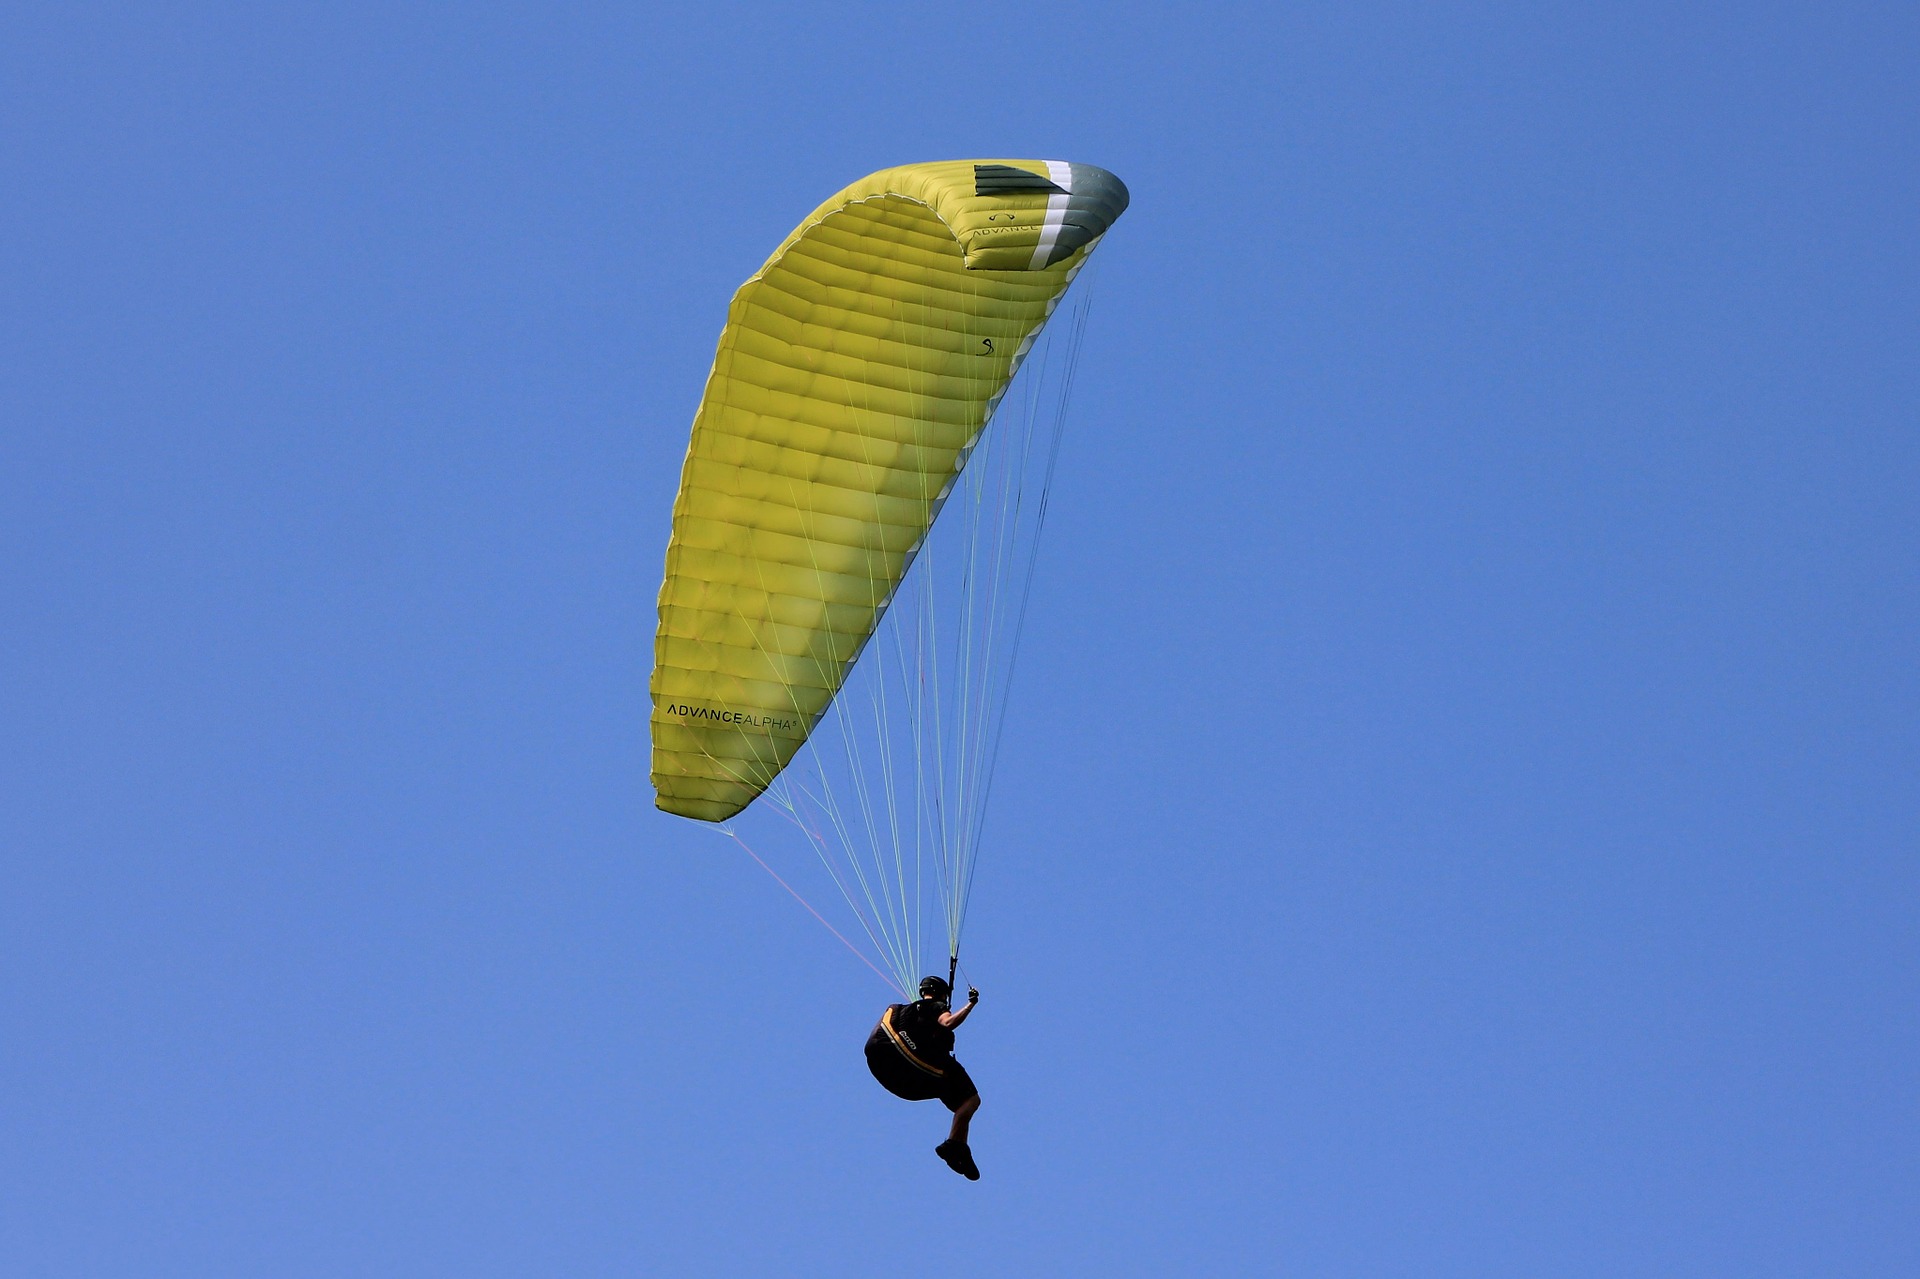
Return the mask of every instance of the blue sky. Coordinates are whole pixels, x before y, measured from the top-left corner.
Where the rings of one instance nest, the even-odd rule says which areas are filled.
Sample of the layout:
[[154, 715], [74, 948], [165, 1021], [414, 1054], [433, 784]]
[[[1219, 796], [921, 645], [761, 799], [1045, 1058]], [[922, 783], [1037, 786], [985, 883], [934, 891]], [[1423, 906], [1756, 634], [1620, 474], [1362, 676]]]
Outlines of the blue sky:
[[[0, 48], [0, 1170], [0, 1271], [37, 1276], [889, 1274], [965, 1275], [1886, 1276], [1920, 1268], [1920, 869], [1920, 593], [1916, 16], [1899, 5], [762, 6], [73, 4], [13, 13]], [[880, 166], [979, 155], [1063, 157], [1113, 169], [1134, 203], [1106, 243], [968, 930], [968, 968], [987, 994], [961, 1045], [984, 1096], [973, 1185], [932, 1158], [945, 1115], [882, 1095], [858, 1055], [886, 990], [734, 848], [650, 807], [645, 732], [653, 602], [687, 430], [731, 291], [819, 199]]]

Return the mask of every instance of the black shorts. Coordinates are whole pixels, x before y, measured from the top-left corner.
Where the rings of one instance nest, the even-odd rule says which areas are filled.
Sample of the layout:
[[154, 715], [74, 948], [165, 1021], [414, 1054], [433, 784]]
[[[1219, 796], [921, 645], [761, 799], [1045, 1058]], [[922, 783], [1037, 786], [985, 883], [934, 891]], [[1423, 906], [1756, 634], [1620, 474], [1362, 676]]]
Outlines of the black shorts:
[[[923, 1066], [910, 1061], [891, 1041], [883, 1027], [877, 1027], [865, 1046], [870, 1073], [891, 1093], [908, 1101], [939, 1100], [950, 1110], [956, 1110], [978, 1093], [963, 1065], [951, 1057]], [[928, 1067], [939, 1070], [937, 1076]]]

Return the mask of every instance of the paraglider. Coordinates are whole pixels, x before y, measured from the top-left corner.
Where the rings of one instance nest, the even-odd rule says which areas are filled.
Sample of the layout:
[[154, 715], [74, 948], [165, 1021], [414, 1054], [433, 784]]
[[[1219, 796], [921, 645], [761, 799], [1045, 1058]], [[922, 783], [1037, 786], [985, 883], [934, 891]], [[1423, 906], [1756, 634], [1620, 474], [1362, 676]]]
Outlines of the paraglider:
[[926, 976], [919, 985], [920, 998], [911, 1004], [894, 1004], [885, 1010], [868, 1039], [865, 1051], [870, 1072], [889, 1092], [908, 1101], [939, 1100], [954, 1114], [948, 1138], [935, 1151], [953, 1170], [975, 1181], [980, 1176], [969, 1145], [970, 1123], [982, 1101], [967, 1070], [952, 1055], [954, 1032], [978, 1005], [979, 991], [969, 987], [967, 1004], [957, 1011], [950, 1009], [951, 987], [938, 976]]
[[[722, 826], [763, 795], [805, 834], [882, 960], [874, 969], [904, 994], [924, 964], [929, 915], [943, 921], [950, 974], [956, 966], [1007, 693], [1032, 584], [1033, 552], [1045, 512], [1085, 309], [1070, 327], [1059, 367], [1024, 379], [1030, 391], [988, 431], [1022, 364], [1051, 345], [1042, 330], [1129, 195], [1105, 169], [1061, 161], [927, 162], [880, 171], [842, 190], [810, 214], [735, 294], [694, 424], [671, 523], [651, 684], [652, 781], [661, 810]], [[923, 1033], [938, 1045], [974, 1005], [953, 1014], [942, 1006]], [[961, 1097], [954, 1105], [960, 1153], [967, 1152]], [[955, 496], [965, 514], [935, 523]], [[839, 727], [824, 746], [816, 733], [832, 717]]]

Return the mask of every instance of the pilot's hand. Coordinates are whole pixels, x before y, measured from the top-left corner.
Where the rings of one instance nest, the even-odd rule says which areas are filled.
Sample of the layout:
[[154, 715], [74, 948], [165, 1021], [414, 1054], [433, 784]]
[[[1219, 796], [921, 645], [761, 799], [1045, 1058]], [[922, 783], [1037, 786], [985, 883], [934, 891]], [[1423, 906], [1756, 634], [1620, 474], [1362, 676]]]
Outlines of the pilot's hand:
[[978, 1003], [980, 993], [977, 988], [970, 986], [968, 989], [969, 1003]]

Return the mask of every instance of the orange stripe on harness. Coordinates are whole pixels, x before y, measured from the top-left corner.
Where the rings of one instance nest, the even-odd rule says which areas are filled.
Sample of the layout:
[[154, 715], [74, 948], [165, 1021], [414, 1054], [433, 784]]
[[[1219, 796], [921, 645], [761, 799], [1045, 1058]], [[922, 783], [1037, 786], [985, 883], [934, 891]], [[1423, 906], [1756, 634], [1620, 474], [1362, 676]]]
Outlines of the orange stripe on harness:
[[883, 1014], [881, 1024], [896, 1049], [915, 1067], [935, 1077], [944, 1077], [944, 1070], [932, 1066], [921, 1060], [910, 1050], [892, 1025], [893, 1008], [888, 1008]]

